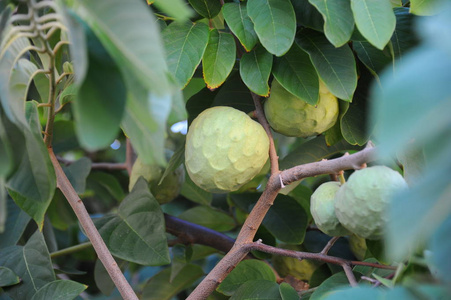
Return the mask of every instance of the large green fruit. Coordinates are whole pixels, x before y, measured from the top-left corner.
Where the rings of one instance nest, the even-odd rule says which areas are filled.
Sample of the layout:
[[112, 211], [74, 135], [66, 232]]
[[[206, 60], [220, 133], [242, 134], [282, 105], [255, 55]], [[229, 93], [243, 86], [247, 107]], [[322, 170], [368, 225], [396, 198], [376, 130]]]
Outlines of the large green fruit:
[[385, 166], [375, 166], [356, 171], [351, 175], [346, 183], [341, 187], [336, 196], [335, 208], [336, 214], [341, 224], [349, 230], [357, 235], [367, 239], [380, 239], [383, 235], [384, 229], [388, 220], [387, 211], [392, 195], [398, 191], [407, 188], [407, 184], [403, 177], [397, 172]]
[[335, 213], [335, 196], [340, 188], [340, 183], [335, 181], [330, 181], [332, 182], [327, 182], [320, 185], [311, 196], [311, 203], [310, 210], [316, 225], [323, 232], [328, 235], [333, 236], [342, 236], [350, 234], [348, 230], [341, 225]]
[[327, 90], [323, 83], [320, 82], [320, 94], [318, 102], [314, 107], [300, 98], [298, 98], [282, 87], [278, 81], [274, 79], [272, 84], [270, 96], [264, 105], [265, 113], [269, 123], [275, 131], [287, 136], [300, 137], [304, 138], [317, 135], [322, 133], [333, 126], [337, 120], [339, 112], [339, 107], [337, 98]]
[[[311, 278], [314, 272], [322, 263], [318, 261], [312, 260], [305, 260], [307, 259], [300, 260], [296, 258], [276, 255], [274, 255], [272, 259], [272, 263], [275, 269], [281, 277], [285, 277], [289, 275], [296, 277], [298, 279], [305, 281], [309, 281]], [[287, 245], [283, 244], [278, 246], [280, 248], [298, 251], [307, 251], [302, 245]]]
[[[133, 166], [130, 176], [129, 188], [130, 192], [140, 176], [143, 176], [149, 184], [149, 187], [152, 194], [160, 204], [168, 203], [177, 197], [180, 193], [185, 177], [184, 167], [181, 165], [175, 170], [167, 175], [159, 185], [159, 183], [166, 168], [156, 165], [152, 165], [144, 164], [138, 156]], [[173, 152], [166, 151], [167, 158], [171, 156]]]
[[259, 173], [269, 156], [269, 138], [261, 125], [253, 120], [242, 111], [229, 107], [218, 106], [207, 109], [196, 117], [189, 128], [186, 140], [185, 157], [185, 165], [189, 175], [193, 182], [204, 190], [215, 193], [225, 193], [237, 190]]

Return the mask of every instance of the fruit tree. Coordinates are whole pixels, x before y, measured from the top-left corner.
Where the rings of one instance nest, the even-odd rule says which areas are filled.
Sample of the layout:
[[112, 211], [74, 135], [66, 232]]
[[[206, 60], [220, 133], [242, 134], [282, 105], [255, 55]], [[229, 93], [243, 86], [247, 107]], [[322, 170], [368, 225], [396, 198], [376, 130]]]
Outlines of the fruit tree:
[[218, 299], [451, 299], [451, 186], [449, 178], [451, 167], [451, 5], [446, 0], [107, 0], [1, 0], [0, 5], [0, 299]]

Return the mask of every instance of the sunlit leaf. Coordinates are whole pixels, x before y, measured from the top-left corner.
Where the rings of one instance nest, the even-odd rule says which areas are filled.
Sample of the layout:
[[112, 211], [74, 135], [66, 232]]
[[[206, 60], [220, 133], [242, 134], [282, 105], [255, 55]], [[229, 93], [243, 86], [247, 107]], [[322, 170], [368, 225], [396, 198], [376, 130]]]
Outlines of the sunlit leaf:
[[188, 5], [186, 5], [185, 1], [181, 0], [155, 0], [151, 1], [149, 0], [146, 2], [153, 2], [153, 3], [156, 7], [164, 12], [178, 21], [184, 21], [193, 15], [193, 12]]
[[269, 95], [269, 88], [268, 81], [269, 77], [272, 67], [273, 60], [273, 56], [262, 47], [260, 46], [255, 48], [250, 52], [243, 55], [240, 62], [240, 74], [243, 81], [248, 87], [251, 91], [257, 94], [265, 97]]
[[225, 20], [230, 29], [239, 40], [248, 53], [256, 44], [258, 40], [253, 24], [247, 13], [246, 3], [225, 3], [222, 9]]
[[444, 1], [438, 0], [411, 0], [410, 3], [410, 12], [417, 15], [426, 16], [433, 15], [439, 12], [440, 8], [440, 4]]

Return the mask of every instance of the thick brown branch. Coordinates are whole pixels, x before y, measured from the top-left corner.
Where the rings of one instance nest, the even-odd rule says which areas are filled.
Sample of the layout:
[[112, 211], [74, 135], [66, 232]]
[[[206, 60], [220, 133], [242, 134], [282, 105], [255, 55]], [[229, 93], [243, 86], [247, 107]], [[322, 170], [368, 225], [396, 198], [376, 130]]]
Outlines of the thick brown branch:
[[124, 299], [136, 300], [138, 299], [130, 285], [128, 283], [104, 242], [91, 219], [83, 203], [67, 178], [54, 153], [52, 148], [48, 148], [50, 157], [55, 170], [57, 181], [57, 186], [65, 196], [75, 213], [80, 223], [93, 246], [97, 254], [120, 293]]

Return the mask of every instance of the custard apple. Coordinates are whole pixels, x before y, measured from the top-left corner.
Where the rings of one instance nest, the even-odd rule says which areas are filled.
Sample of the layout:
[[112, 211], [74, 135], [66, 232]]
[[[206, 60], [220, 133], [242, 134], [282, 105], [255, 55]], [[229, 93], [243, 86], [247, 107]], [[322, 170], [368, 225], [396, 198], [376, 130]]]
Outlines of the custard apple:
[[368, 239], [378, 239], [382, 238], [385, 226], [388, 220], [387, 209], [390, 204], [391, 196], [398, 191], [407, 188], [407, 184], [403, 177], [397, 172], [385, 166], [374, 166], [356, 171], [350, 176], [348, 180], [340, 189], [336, 195], [335, 209], [338, 219], [342, 225], [350, 231], [361, 237]]
[[310, 210], [316, 225], [323, 232], [328, 235], [333, 236], [342, 236], [350, 234], [348, 230], [341, 225], [335, 213], [335, 196], [340, 188], [340, 183], [335, 181], [332, 181], [321, 184], [315, 191], [311, 197], [311, 203]]
[[300, 137], [304, 138], [317, 135], [322, 133], [333, 126], [337, 120], [339, 112], [339, 106], [337, 98], [332, 94], [329, 91], [321, 81], [320, 83], [319, 98], [318, 102], [314, 107], [300, 98], [298, 98], [289, 92], [274, 78], [271, 89], [271, 93], [264, 105], [265, 114], [271, 127], [277, 132], [287, 136]]
[[225, 193], [237, 190], [256, 176], [265, 164], [269, 156], [269, 139], [263, 127], [243, 112], [230, 107], [216, 106], [205, 110], [194, 119], [190, 127], [186, 138], [185, 159], [185, 165], [188, 173], [193, 182], [204, 190], [215, 193]]

